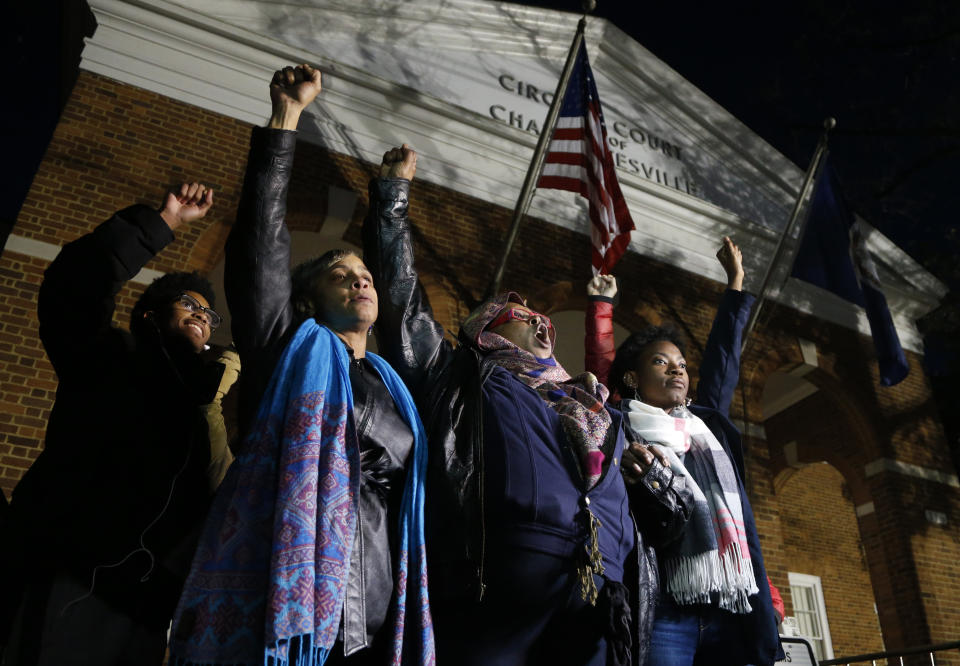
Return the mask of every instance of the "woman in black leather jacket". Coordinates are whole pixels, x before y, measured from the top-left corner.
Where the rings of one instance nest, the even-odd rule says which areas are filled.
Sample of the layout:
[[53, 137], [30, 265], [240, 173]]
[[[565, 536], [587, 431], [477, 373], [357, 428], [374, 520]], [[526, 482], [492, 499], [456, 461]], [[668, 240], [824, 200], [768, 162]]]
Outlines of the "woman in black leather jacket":
[[[381, 369], [366, 351], [367, 335], [377, 317], [378, 300], [369, 271], [353, 251], [333, 250], [290, 271], [290, 237], [285, 225], [286, 200], [296, 143], [296, 130], [300, 113], [320, 91], [320, 72], [306, 65], [277, 71], [270, 85], [273, 113], [267, 127], [254, 129], [237, 219], [226, 244], [225, 287], [232, 318], [233, 339], [245, 366], [240, 398], [240, 421], [245, 432], [264, 426], [253, 419], [276, 368], [306, 319], [314, 319], [338, 337], [349, 357], [349, 387], [352, 391], [352, 411], [346, 418], [347, 448], [352, 434], [359, 447], [359, 497], [355, 500], [356, 526], [347, 564], [337, 638], [332, 647], [308, 657], [319, 649], [316, 635], [280, 642], [278, 649], [289, 649], [289, 663], [388, 664], [396, 647], [396, 576], [402, 555], [398, 541], [401, 502], [415, 447], [415, 435]], [[172, 654], [182, 663], [240, 663], [245, 652], [209, 648], [195, 618], [218, 611], [205, 605], [200, 577], [194, 578], [193, 601], [182, 599], [175, 626]], [[310, 594], [318, 595], [316, 614], [322, 612], [324, 578], [336, 578], [331, 561], [319, 561], [322, 543], [332, 537], [318, 530], [313, 546], [318, 557], [316, 583], [310, 582]], [[432, 635], [422, 644], [411, 648], [420, 664], [432, 662]], [[303, 490], [303, 504], [320, 504], [325, 476], [311, 494]], [[408, 603], [407, 626], [419, 622], [420, 610]], [[221, 541], [228, 540], [230, 520], [221, 529]], [[194, 574], [202, 557], [202, 547], [194, 563]], [[411, 563], [410, 578], [421, 579]], [[403, 643], [404, 657], [408, 657], [408, 643]], [[284, 583], [270, 580], [271, 589]], [[242, 451], [237, 464], [246, 461]], [[336, 606], [335, 598], [324, 602]]]
[[[613, 580], [600, 580], [600, 600], [594, 609], [570, 601], [571, 616], [551, 615], [552, 622], [531, 614], [548, 612], [535, 604], [560, 575], [544, 575], [535, 568], [541, 564], [572, 575], [576, 557], [545, 561], [546, 539], [532, 539], [528, 533], [548, 530], [543, 524], [504, 527], [513, 517], [504, 512], [502, 453], [513, 429], [526, 434], [532, 458], [529, 467], [556, 465], [549, 417], [539, 416], [532, 390], [509, 377], [483, 340], [485, 330], [497, 332], [502, 350], [504, 339], [552, 366], [552, 328], [545, 317], [526, 308], [514, 293], [480, 307], [465, 321], [457, 348], [446, 341], [417, 281], [408, 218], [408, 192], [415, 170], [416, 154], [406, 146], [386, 153], [379, 178], [370, 184], [370, 211], [363, 230], [365, 259], [381, 292], [379, 327], [380, 352], [402, 376], [415, 397], [427, 431], [431, 452], [428, 477], [427, 538], [431, 577], [430, 590], [436, 625], [438, 658], [441, 663], [535, 664], [548, 662], [572, 664], [643, 663], [659, 576], [650, 546], [678, 534], [688, 516], [684, 488], [655, 460], [631, 486], [628, 504], [641, 529], [638, 533], [628, 512], [596, 531], [623, 529], [636, 546], [626, 561], [608, 563], [611, 570], [623, 571]], [[624, 445], [619, 413], [609, 409], [611, 438], [598, 488], [608, 481], [607, 493], [624, 493], [624, 484], [617, 470]], [[591, 507], [592, 490], [581, 491], [573, 463], [565, 486], [555, 471], [546, 490], [561, 498], [551, 508], [562, 513], [564, 500], [581, 492], [580, 504]], [[633, 613], [627, 613], [615, 595], [619, 579], [627, 586]], [[526, 326], [530, 344], [505, 332], [503, 322]], [[574, 579], [565, 598], [580, 596]], [[631, 641], [620, 640], [628, 628], [634, 650], [625, 653]], [[486, 327], [475, 326], [478, 317]]]

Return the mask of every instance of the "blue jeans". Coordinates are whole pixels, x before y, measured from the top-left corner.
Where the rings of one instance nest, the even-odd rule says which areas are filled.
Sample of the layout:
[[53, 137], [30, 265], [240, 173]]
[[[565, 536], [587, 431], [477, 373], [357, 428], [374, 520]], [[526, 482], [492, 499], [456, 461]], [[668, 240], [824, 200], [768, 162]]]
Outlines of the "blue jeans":
[[663, 599], [657, 607], [651, 639], [647, 666], [744, 666], [750, 662], [743, 655], [742, 623], [737, 615], [709, 606], [680, 607], [668, 599]]

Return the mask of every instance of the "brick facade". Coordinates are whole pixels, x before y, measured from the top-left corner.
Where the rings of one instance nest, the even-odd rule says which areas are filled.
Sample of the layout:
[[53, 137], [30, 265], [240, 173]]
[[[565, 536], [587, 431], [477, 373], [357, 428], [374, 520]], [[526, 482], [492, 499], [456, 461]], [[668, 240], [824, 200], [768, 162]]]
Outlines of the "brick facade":
[[[883, 651], [883, 643], [865, 554], [862, 549], [855, 508], [842, 475], [833, 467], [824, 463], [814, 463], [797, 470], [786, 470], [776, 487], [777, 503], [780, 508], [783, 541], [779, 557], [792, 572], [816, 575], [821, 578], [834, 654], [838, 656]], [[782, 581], [785, 599], [791, 595], [785, 575], [781, 578], [778, 571], [778, 579]], [[829, 516], [829, 529], [825, 529], [824, 516]]]
[[[746, 438], [749, 486], [771, 576], [782, 591], [791, 614], [787, 571], [821, 575], [836, 654], [954, 640], [960, 625], [960, 492], [955, 486], [890, 470], [889, 460], [956, 475], [917, 355], [908, 353], [913, 373], [897, 388], [880, 388], [868, 338], [785, 307], [770, 307], [747, 352], [732, 417], [766, 429]], [[250, 128], [246, 124], [87, 72], [81, 74], [12, 233], [59, 246], [93, 229], [113, 211], [139, 201], [157, 204], [166, 188], [185, 179], [203, 181], [216, 189], [214, 209], [203, 221], [187, 227], [149, 267], [161, 271], [194, 269], [209, 273], [219, 262], [239, 196]], [[36, 295], [46, 261], [7, 251], [0, 258], [0, 487], [8, 495], [39, 450], [57, 382], [37, 338]], [[469, 311], [487, 286], [511, 211], [419, 180], [411, 195], [418, 265], [438, 319], [450, 329]], [[617, 266], [624, 290], [615, 317], [628, 330], [665, 319], [678, 324], [691, 340], [688, 361], [696, 369], [722, 287], [704, 278], [631, 253]], [[587, 236], [531, 219], [522, 230], [502, 284], [532, 297], [533, 305], [556, 310], [583, 309], [582, 285], [589, 277]], [[300, 144], [290, 193], [288, 222], [294, 230], [318, 231], [325, 222], [329, 186], [354, 191], [359, 201], [343, 239], [359, 246], [359, 224], [365, 211], [371, 166], [312, 145]], [[764, 423], [763, 391], [770, 374], [803, 364], [796, 332], [818, 345], [819, 363], [807, 376], [818, 392]], [[116, 321], [123, 324], [142, 286], [130, 283], [121, 293]], [[932, 525], [925, 518], [927, 509], [947, 515], [947, 526]], [[789, 459], [784, 446], [796, 441], [797, 460]], [[857, 518], [854, 509], [872, 503], [873, 510]], [[868, 476], [871, 462], [881, 466]]]

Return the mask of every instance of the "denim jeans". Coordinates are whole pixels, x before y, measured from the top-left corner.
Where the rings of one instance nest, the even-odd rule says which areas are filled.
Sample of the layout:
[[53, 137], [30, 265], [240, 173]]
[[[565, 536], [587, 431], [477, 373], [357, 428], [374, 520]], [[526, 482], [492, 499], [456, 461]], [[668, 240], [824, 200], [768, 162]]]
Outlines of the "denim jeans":
[[648, 666], [743, 666], [749, 663], [743, 655], [742, 623], [737, 615], [709, 606], [680, 607], [668, 599], [662, 599], [657, 608], [651, 638]]

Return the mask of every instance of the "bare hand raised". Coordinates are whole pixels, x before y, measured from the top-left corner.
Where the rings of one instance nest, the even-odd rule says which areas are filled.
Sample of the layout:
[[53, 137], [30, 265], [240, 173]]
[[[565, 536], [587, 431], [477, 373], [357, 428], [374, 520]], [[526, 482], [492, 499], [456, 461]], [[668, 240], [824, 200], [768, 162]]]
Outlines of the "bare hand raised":
[[296, 129], [300, 114], [316, 97], [321, 92], [321, 71], [305, 64], [294, 67], [286, 67], [275, 72], [270, 84], [270, 95], [272, 103], [272, 116], [267, 126], [271, 128], [292, 130]]
[[717, 257], [726, 272], [728, 281], [728, 288], [738, 291], [742, 290], [744, 274], [742, 259], [742, 253], [738, 247], [730, 238], [725, 236], [723, 240], [723, 244], [717, 253]]
[[611, 275], [596, 275], [587, 283], [587, 292], [588, 296], [601, 296], [609, 298], [613, 298], [616, 294], [618, 290], [615, 277]]
[[178, 191], [171, 191], [167, 193], [159, 211], [161, 216], [171, 230], [175, 230], [182, 224], [202, 219], [213, 205], [213, 190], [197, 182], [192, 183], [183, 183]]
[[416, 172], [417, 154], [409, 145], [404, 143], [401, 147], [393, 148], [389, 150], [384, 154], [379, 173], [379, 178], [400, 178], [412, 181]]

